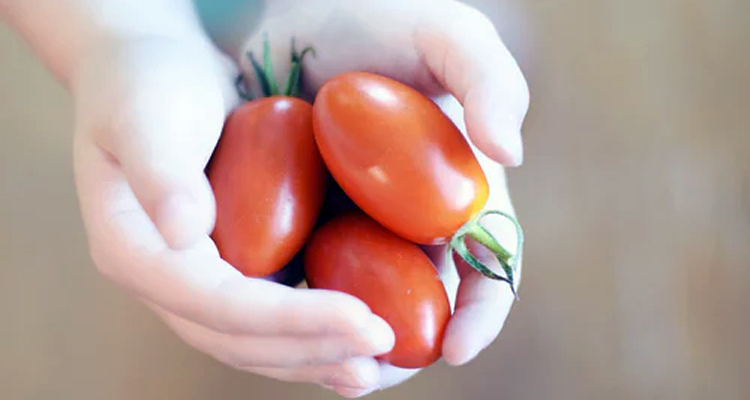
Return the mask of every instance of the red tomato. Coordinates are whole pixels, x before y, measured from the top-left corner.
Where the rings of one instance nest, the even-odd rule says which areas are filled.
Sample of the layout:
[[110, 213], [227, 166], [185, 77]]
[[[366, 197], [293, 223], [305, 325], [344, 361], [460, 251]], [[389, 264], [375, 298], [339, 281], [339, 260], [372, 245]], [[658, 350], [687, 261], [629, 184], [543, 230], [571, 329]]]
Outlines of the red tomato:
[[393, 350], [379, 358], [398, 367], [407, 368], [419, 368], [428, 366], [440, 358], [445, 329], [451, 313], [448, 297], [436, 269], [424, 252], [416, 245], [392, 233], [361, 212], [356, 211], [345, 213], [332, 219], [314, 232], [304, 251], [304, 266], [309, 287], [340, 291], [353, 295], [368, 304], [372, 311], [387, 321], [395, 332], [396, 341]]
[[445, 243], [462, 226], [479, 213], [486, 203], [489, 191], [487, 180], [469, 144], [460, 131], [435, 103], [411, 87], [385, 77], [363, 72], [353, 72], [337, 76], [325, 83], [317, 95], [314, 104], [313, 117], [315, 138], [322, 156], [330, 173], [350, 198], [366, 213], [391, 231], [413, 242], [428, 245]]
[[289, 96], [274, 96], [245, 103], [234, 111], [227, 119], [224, 130], [207, 171], [216, 198], [217, 210], [216, 224], [212, 236], [223, 258], [247, 276], [266, 276], [282, 269], [302, 247], [312, 231], [325, 197], [327, 173], [313, 137], [311, 118], [312, 107], [310, 103]]

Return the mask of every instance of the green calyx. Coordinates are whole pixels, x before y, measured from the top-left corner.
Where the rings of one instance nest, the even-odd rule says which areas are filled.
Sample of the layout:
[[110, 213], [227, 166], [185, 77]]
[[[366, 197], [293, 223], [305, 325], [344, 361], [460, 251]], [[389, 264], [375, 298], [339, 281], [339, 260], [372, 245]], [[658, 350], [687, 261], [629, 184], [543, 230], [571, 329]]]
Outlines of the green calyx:
[[[454, 251], [470, 266], [490, 279], [500, 280], [508, 283], [514, 296], [518, 299], [515, 286], [515, 271], [522, 253], [524, 237], [522, 229], [517, 220], [509, 214], [494, 210], [486, 210], [476, 216], [459, 229], [452, 238], [448, 247], [448, 256]], [[480, 222], [484, 217], [492, 214], [501, 216], [511, 221], [514, 225], [517, 236], [517, 249], [514, 255], [508, 252]], [[493, 253], [503, 270], [505, 276], [495, 273], [470, 252], [464, 240], [469, 237]]]
[[[273, 65], [270, 56], [270, 47], [268, 36], [264, 35], [264, 51], [262, 64], [258, 61], [253, 53], [249, 51], [246, 54], [250, 61], [257, 76], [262, 93], [261, 97], [282, 96], [286, 96], [299, 97], [301, 89], [301, 69], [304, 56], [309, 52], [315, 56], [315, 50], [311, 47], [306, 47], [300, 52], [296, 51], [295, 38], [291, 39], [291, 58], [290, 71], [282, 90], [280, 90], [273, 73]], [[249, 101], [254, 98], [243, 89], [243, 78], [241, 74], [236, 79], [235, 84], [240, 95], [245, 100]]]

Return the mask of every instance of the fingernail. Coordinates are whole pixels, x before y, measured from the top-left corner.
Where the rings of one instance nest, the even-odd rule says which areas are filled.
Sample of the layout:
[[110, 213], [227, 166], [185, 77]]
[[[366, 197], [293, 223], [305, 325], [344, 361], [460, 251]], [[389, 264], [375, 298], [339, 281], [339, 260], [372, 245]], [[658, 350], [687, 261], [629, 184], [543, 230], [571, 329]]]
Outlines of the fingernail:
[[520, 132], [514, 132], [509, 134], [507, 140], [503, 146], [508, 154], [508, 159], [507, 166], [516, 167], [522, 165], [524, 160], [524, 153], [522, 140]]
[[377, 315], [373, 315], [367, 327], [368, 337], [373, 350], [379, 354], [385, 353], [391, 350], [395, 344], [395, 336], [393, 330], [387, 322]]
[[501, 132], [491, 137], [475, 138], [477, 146], [482, 153], [494, 161], [499, 163], [504, 166], [509, 167], [519, 167], [523, 162], [523, 146], [520, 133], [513, 131]]
[[494, 126], [498, 134], [492, 135], [497, 152], [496, 156], [500, 159], [503, 164], [509, 166], [520, 166], [523, 162], [523, 145], [521, 131], [522, 122], [514, 115], [504, 115], [498, 112]]
[[503, 160], [504, 165], [513, 167], [520, 166], [523, 162], [524, 151], [522, 139], [520, 131], [515, 128], [515, 123], [508, 121], [505, 125], [504, 129], [498, 136], [496, 144], [500, 153], [498, 156]]

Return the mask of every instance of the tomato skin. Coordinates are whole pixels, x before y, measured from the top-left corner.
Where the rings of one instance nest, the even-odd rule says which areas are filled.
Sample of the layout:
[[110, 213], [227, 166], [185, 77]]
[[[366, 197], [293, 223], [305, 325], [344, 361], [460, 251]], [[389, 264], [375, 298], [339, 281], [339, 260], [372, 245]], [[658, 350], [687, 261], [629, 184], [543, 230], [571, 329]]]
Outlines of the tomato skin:
[[312, 105], [298, 98], [282, 96], [255, 99], [240, 106], [228, 117], [220, 140], [207, 169], [207, 174], [213, 188], [217, 207], [217, 219], [212, 235], [222, 257], [245, 275], [253, 277], [267, 276], [281, 270], [301, 249], [312, 231], [324, 201], [328, 175], [314, 140], [311, 122]]
[[395, 346], [389, 353], [379, 356], [379, 359], [401, 368], [420, 368], [428, 366], [440, 358], [445, 329], [451, 313], [447, 294], [436, 269], [425, 253], [416, 245], [392, 233], [360, 211], [352, 211], [335, 217], [313, 233], [305, 249], [304, 263], [307, 282], [310, 287], [344, 292], [363, 300], [374, 313], [382, 317], [393, 328], [396, 338]]
[[314, 104], [313, 121], [315, 136], [319, 149], [330, 173], [351, 199], [364, 211], [388, 229], [413, 242], [426, 245], [445, 243], [458, 229], [480, 211], [487, 201], [489, 190], [487, 180], [469, 144], [460, 131], [434, 102], [411, 87], [386, 77], [364, 72], [354, 72], [339, 75], [326, 82], [317, 94]]

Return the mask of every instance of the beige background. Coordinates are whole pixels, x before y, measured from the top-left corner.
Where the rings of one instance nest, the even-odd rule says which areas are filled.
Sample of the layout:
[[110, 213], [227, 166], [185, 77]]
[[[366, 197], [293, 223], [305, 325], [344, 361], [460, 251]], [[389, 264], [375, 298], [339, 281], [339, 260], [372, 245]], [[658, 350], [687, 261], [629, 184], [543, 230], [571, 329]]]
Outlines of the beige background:
[[[743, 158], [750, 155], [750, 0], [568, 0], [518, 0], [505, 3], [483, 2], [520, 60], [530, 82], [533, 104], [525, 130], [527, 150], [526, 166], [510, 174], [514, 198], [528, 237], [522, 301], [516, 305], [500, 338], [471, 365], [457, 369], [438, 364], [402, 386], [371, 397], [379, 399], [728, 399], [750, 399], [750, 162]], [[333, 399], [336, 395], [308, 386], [284, 384], [231, 371], [179, 342], [153, 315], [98, 276], [89, 260], [73, 187], [71, 161], [72, 102], [12, 32], [0, 26], [0, 399], [266, 399], [276, 395], [289, 399]]]

